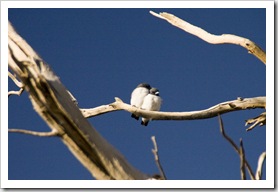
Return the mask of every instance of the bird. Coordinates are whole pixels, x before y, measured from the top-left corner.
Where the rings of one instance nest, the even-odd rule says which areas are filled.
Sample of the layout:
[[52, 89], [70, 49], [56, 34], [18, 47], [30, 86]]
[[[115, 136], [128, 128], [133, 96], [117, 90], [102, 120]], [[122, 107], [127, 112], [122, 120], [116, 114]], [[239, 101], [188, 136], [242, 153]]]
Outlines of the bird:
[[[133, 107], [134, 106], [138, 108], [142, 108], [141, 107], [143, 103], [144, 97], [148, 95], [150, 91], [151, 87], [148, 83], [141, 83], [132, 91], [131, 96], [130, 103]], [[139, 117], [134, 114], [132, 114], [131, 117], [137, 119], [135, 120], [139, 120]]]
[[[141, 108], [145, 110], [154, 111], [159, 111], [161, 107], [162, 102], [162, 98], [159, 95], [159, 90], [156, 88], [151, 88], [149, 93], [148, 95], [144, 97], [144, 100], [142, 105]], [[149, 121], [152, 119], [142, 118], [141, 125], [147, 126]]]

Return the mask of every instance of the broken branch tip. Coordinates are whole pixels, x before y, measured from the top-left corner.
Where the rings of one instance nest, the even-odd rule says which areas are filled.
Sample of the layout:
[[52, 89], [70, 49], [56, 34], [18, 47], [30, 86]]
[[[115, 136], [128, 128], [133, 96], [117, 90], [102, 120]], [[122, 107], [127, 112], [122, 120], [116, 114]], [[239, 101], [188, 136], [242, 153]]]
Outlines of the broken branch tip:
[[115, 101], [118, 102], [124, 103], [123, 102], [120, 98], [116, 97], [115, 96]]

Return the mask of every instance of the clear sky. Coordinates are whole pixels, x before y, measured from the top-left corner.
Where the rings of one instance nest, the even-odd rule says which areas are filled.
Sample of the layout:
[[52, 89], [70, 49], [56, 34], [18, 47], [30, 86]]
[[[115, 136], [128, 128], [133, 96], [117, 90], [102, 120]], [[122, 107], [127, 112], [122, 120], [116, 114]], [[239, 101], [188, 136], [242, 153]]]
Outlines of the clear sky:
[[[81, 108], [92, 108], [113, 102], [115, 96], [129, 103], [131, 91], [141, 82], [146, 82], [159, 89], [163, 102], [161, 110], [174, 112], [202, 110], [225, 101], [234, 100], [238, 97], [248, 98], [266, 95], [266, 73], [264, 64], [240, 46], [227, 44], [219, 45], [209, 44], [151, 15], [149, 11], [171, 13], [214, 34], [233, 34], [248, 38], [266, 50], [266, 9], [145, 9], [96, 9], [9, 9], [9, 19], [19, 33], [40, 55], [50, 65], [62, 82], [77, 99]], [[231, 146], [221, 135], [217, 118], [188, 121], [151, 121], [147, 127], [140, 126], [140, 122], [130, 118], [130, 113], [123, 111], [118, 111], [88, 119], [98, 132], [120, 151], [133, 166], [145, 173], [152, 174], [159, 173], [151, 151], [153, 145], [150, 137], [155, 135], [159, 149], [160, 160], [168, 180], [240, 180], [239, 157]], [[91, 180], [92, 176], [71, 153], [59, 138], [44, 138], [13, 133], [9, 133], [9, 176], [9, 180]], [[266, 148], [265, 126], [256, 128], [250, 132], [246, 132], [245, 120], [262, 114], [263, 108], [229, 113], [222, 115], [227, 134], [238, 144], [241, 137], [243, 140], [247, 159], [255, 172], [258, 157]], [[12, 95], [9, 99], [9, 128], [18, 128], [39, 131], [49, 131], [50, 129], [42, 119], [34, 111], [26, 91], [20, 97]], [[17, 89], [11, 80], [9, 80], [9, 90]], [[266, 179], [264, 164], [263, 179]]]

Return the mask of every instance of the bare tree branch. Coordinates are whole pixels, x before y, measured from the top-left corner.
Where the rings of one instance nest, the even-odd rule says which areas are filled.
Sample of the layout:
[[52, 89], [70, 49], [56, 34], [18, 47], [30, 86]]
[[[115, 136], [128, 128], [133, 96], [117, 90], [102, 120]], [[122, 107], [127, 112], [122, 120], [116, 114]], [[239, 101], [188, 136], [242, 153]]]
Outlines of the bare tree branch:
[[248, 128], [247, 127], [246, 131], [249, 131], [256, 127], [257, 125], [262, 126], [266, 124], [266, 112], [261, 113], [258, 117], [257, 115], [257, 117], [246, 120], [246, 122], [245, 126], [249, 124], [254, 124], [252, 125]]
[[35, 136], [45, 137], [58, 136], [59, 136], [59, 133], [55, 130], [53, 130], [49, 132], [39, 132], [27, 130], [21, 129], [9, 129], [9, 132], [18, 133], [27, 134]]
[[[220, 131], [223, 136], [232, 146], [238, 154], [239, 156], [240, 154], [240, 150], [233, 140], [227, 135], [226, 134], [224, 128], [223, 122], [221, 117], [222, 116], [218, 115], [220, 128]], [[245, 166], [246, 166], [249, 173], [251, 179], [254, 180], [255, 180], [255, 177], [250, 165], [249, 164], [247, 160], [245, 158]]]
[[218, 116], [218, 114], [222, 114], [227, 113], [233, 111], [250, 109], [259, 108], [265, 108], [266, 101], [264, 97], [246, 98], [242, 98], [235, 100], [224, 102], [203, 110], [198, 111], [184, 112], [166, 112], [148, 111], [140, 109], [125, 103], [120, 99], [116, 97], [115, 99], [116, 101], [107, 105], [103, 105], [95, 108], [89, 109], [80, 109], [86, 119], [87, 118], [119, 110], [124, 110], [129, 112], [138, 116], [149, 118], [153, 120], [188, 120], [203, 119], [210, 118]]
[[53, 131], [55, 131], [60, 135], [63, 142], [76, 157], [90, 172], [96, 179], [126, 179], [148, 179], [150, 176], [141, 172], [128, 163], [124, 156], [105, 140], [83, 116], [79, 109], [73, 101], [73, 99], [67, 90], [47, 64], [43, 61], [29, 45], [27, 42], [20, 37], [9, 23], [8, 34], [9, 37], [8, 42], [9, 51], [8, 60], [9, 68], [14, 72], [24, 85], [25, 90], [29, 93], [29, 97], [36, 112], [40, 115]]
[[158, 153], [158, 149], [155, 137], [156, 136], [152, 136], [151, 139], [153, 141], [154, 149], [152, 149], [153, 155], [154, 153], [155, 161], [160, 172], [160, 175], [162, 180], [166, 180], [166, 176], [164, 172], [160, 162]]
[[[86, 109], [80, 109], [82, 113], [85, 118], [88, 118], [100, 115], [111, 112], [120, 110], [124, 110], [122, 109], [117, 109], [114, 107], [112, 106], [117, 102], [121, 102], [122, 101], [118, 98], [114, 98], [116, 99], [116, 102], [109, 104], [105, 105], [102, 105], [94, 108]], [[132, 107], [131, 105], [130, 107]]]
[[262, 174], [262, 169], [266, 156], [266, 152], [263, 152], [260, 156], [258, 160], [258, 162], [256, 174], [256, 180], [261, 180]]
[[239, 148], [240, 156], [240, 168], [241, 176], [241, 180], [246, 180], [246, 176], [245, 165], [245, 153], [243, 145], [243, 142], [241, 138], [240, 140], [240, 150]]
[[239, 45], [247, 49], [249, 54], [250, 53], [255, 56], [265, 64], [266, 64], [266, 56], [265, 51], [263, 51], [260, 47], [250, 40], [242, 37], [230, 34], [214, 35], [209, 33], [201, 28], [200, 28], [189, 23], [179, 18], [174, 15], [164, 12], [158, 14], [152, 11], [150, 11], [151, 14], [161, 19], [163, 19], [167, 21], [171, 24], [191, 34], [196, 36], [209, 43], [214, 44], [222, 44], [226, 43]]

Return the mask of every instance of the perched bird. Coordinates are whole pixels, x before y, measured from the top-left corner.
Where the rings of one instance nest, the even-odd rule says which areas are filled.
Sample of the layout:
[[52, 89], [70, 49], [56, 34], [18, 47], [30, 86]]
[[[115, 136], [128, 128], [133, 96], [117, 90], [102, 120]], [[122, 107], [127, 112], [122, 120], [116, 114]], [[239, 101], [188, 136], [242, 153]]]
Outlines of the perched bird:
[[[136, 108], [141, 108], [142, 105], [144, 100], [144, 97], [148, 95], [150, 91], [151, 87], [149, 84], [145, 83], [142, 83], [138, 85], [133, 91], [131, 95], [130, 105], [131, 104], [133, 106], [138, 107]], [[131, 117], [136, 119], [137, 120], [140, 118], [134, 114], [132, 114]]]
[[[154, 111], [159, 111], [161, 106], [162, 100], [160, 96], [159, 95], [159, 90], [156, 88], [152, 88], [151, 87], [150, 92], [147, 96], [145, 96], [142, 106], [140, 107], [145, 110]], [[141, 125], [147, 126], [149, 121], [152, 119], [142, 118]]]

